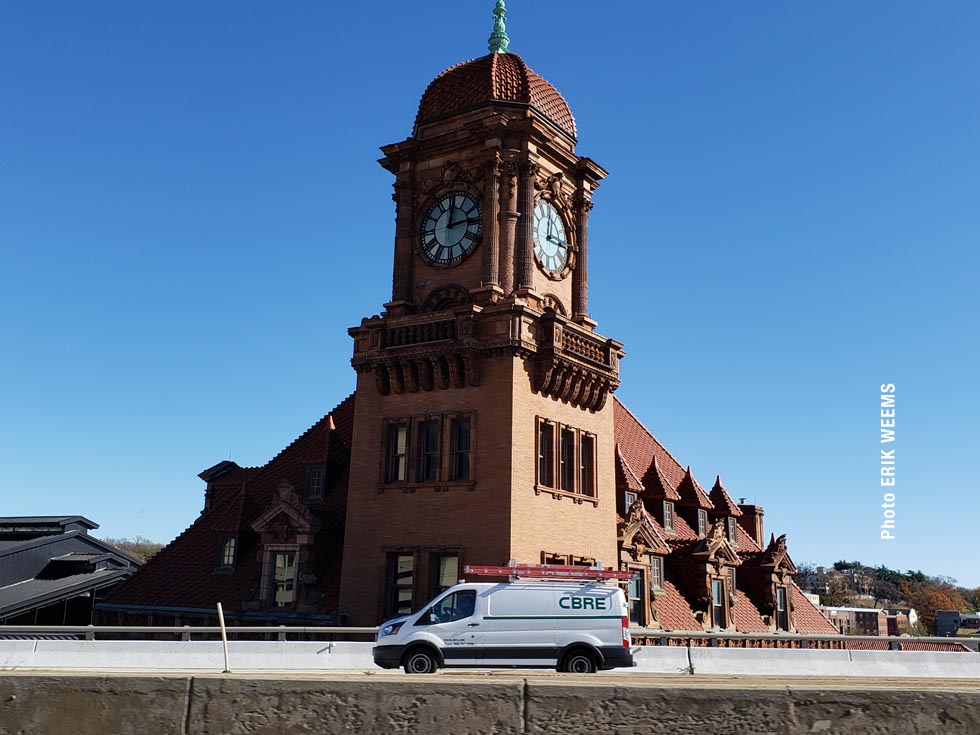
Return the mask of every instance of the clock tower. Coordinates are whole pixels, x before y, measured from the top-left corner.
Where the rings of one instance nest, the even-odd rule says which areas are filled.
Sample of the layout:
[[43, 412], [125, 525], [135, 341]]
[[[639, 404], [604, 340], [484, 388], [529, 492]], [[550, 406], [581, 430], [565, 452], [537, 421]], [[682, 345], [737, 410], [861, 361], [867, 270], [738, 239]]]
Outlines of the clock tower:
[[622, 345], [597, 333], [588, 311], [589, 220], [593, 194], [606, 172], [593, 161], [576, 153], [576, 124], [564, 97], [508, 48], [503, 0], [497, 0], [488, 55], [450, 67], [431, 82], [422, 96], [411, 138], [382, 148], [381, 165], [394, 175], [395, 227], [392, 297], [381, 312], [351, 329], [357, 382], [339, 611], [359, 626], [413, 610], [461, 576], [463, 564], [566, 563], [617, 565], [613, 409], [609, 394], [618, 387]]

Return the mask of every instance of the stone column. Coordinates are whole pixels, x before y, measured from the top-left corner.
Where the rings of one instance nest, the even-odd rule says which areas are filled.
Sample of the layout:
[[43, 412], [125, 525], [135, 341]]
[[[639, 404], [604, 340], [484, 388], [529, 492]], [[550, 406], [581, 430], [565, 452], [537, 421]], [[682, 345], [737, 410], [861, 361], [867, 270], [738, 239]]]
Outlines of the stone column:
[[499, 286], [499, 276], [500, 226], [499, 215], [501, 210], [500, 201], [500, 179], [504, 167], [498, 153], [488, 167], [483, 208], [484, 212], [483, 221], [480, 226], [484, 228], [483, 233], [482, 281], [484, 287]]
[[413, 269], [412, 258], [414, 234], [414, 188], [411, 184], [409, 175], [399, 175], [394, 187], [392, 198], [396, 203], [396, 225], [392, 293], [392, 302], [387, 307], [395, 312], [404, 313], [406, 306], [412, 301], [412, 273]]
[[588, 198], [588, 192], [584, 189], [580, 189], [576, 194], [573, 209], [575, 216], [576, 238], [577, 246], [576, 261], [572, 276], [572, 293], [572, 319], [578, 321], [588, 317], [588, 217], [594, 203]]
[[500, 224], [499, 237], [499, 271], [500, 285], [505, 296], [510, 295], [514, 289], [516, 225], [520, 215], [517, 210], [518, 172], [518, 164], [513, 161], [504, 161], [503, 166], [502, 178], [499, 194], [500, 210], [498, 215]]
[[533, 217], [534, 183], [538, 168], [537, 163], [529, 162], [521, 166], [521, 171], [519, 193], [519, 211], [522, 218], [517, 229], [516, 254], [515, 262], [516, 270], [516, 290], [526, 290], [532, 288], [533, 278]]

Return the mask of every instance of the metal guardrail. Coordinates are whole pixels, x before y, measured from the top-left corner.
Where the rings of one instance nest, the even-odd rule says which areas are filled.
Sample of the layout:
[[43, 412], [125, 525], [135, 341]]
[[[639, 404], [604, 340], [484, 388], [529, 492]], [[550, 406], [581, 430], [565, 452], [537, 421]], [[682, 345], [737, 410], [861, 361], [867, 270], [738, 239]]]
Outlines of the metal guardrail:
[[[75, 637], [79, 639], [94, 640], [98, 637], [105, 639], [136, 634], [170, 634], [182, 640], [192, 640], [192, 636], [203, 636], [208, 635], [219, 638], [223, 629], [219, 626], [109, 626], [22, 626], [0, 625], [0, 638], [61, 635]], [[342, 640], [346, 637], [375, 636], [378, 627], [360, 627], [338, 626], [331, 627], [311, 626], [230, 626], [225, 629], [229, 636], [244, 634], [255, 634], [274, 635], [279, 640], [286, 640], [288, 636], [334, 636], [336, 640]]]
[[[744, 646], [747, 642], [771, 642], [793, 648], [809, 648], [812, 642], [816, 649], [827, 643], [866, 642], [888, 642], [895, 649], [899, 644], [916, 643], [939, 644], [962, 644], [976, 651], [980, 640], [956, 637], [864, 636], [821, 634], [710, 632], [666, 632], [660, 629], [631, 628], [630, 632], [634, 640], [656, 641], [655, 645], [669, 645], [671, 641], [684, 641], [688, 645], [724, 646], [733, 643]], [[222, 633], [220, 626], [27, 626], [0, 625], [0, 639], [18, 637], [28, 638], [58, 636], [89, 640], [118, 638], [124, 636], [131, 640], [133, 635], [171, 635], [180, 640], [187, 641], [208, 636], [216, 638]], [[320, 626], [230, 626], [225, 629], [229, 636], [252, 635], [274, 636], [278, 640], [295, 639], [300, 636], [329, 637], [334, 640], [374, 637], [378, 627]], [[697, 645], [692, 641], [705, 641]]]

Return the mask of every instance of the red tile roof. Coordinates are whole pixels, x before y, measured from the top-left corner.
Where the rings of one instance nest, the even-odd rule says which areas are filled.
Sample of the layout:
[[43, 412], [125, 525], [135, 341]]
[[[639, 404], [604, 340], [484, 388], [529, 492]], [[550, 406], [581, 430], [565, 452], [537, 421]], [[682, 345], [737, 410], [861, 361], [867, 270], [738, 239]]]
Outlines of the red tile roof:
[[741, 511], [733, 502], [724, 487], [720, 479], [719, 475], [709, 495], [709, 498], [715, 508], [716, 513], [720, 515], [738, 517], [742, 515]]
[[795, 584], [790, 588], [791, 604], [797, 628], [797, 632], [805, 634], [840, 634], [836, 628], [804, 594]]
[[[680, 464], [639, 420], [614, 396], [614, 430], [615, 438], [626, 460], [649, 490], [657, 484], [655, 476], [661, 474], [671, 488], [676, 488], [684, 476], [684, 469]], [[657, 467], [652, 478], [654, 459]]]
[[681, 500], [681, 496], [677, 492], [676, 487], [672, 485], [660, 468], [656, 455], [654, 455], [652, 464], [647, 474], [650, 485], [648, 492], [649, 497], [677, 502]]
[[953, 642], [948, 643], [942, 642], [908, 642], [900, 640], [899, 645], [900, 650], [909, 651], [932, 651], [955, 652], [967, 652], [974, 653], [973, 649], [961, 643]]
[[645, 488], [620, 451], [617, 444], [616, 454], [617, 458], [616, 471], [617, 469], [617, 487], [624, 487], [628, 490], [639, 494], [643, 492]]
[[491, 53], [491, 54], [454, 65], [441, 73], [429, 84], [421, 99], [415, 123], [416, 135], [423, 124], [495, 102], [514, 103], [531, 106], [573, 139], [577, 136], [575, 121], [567, 102], [553, 86], [529, 68], [519, 55], [512, 53]]
[[681, 498], [679, 504], [708, 510], [712, 510], [714, 507], [706, 492], [694, 477], [689, 465], [681, 481], [677, 486], [677, 491]]
[[[350, 396], [262, 467], [233, 469], [219, 478], [223, 485], [227, 479], [240, 479], [238, 486], [214, 497], [210, 508], [199, 516], [192, 525], [162, 550], [136, 574], [110, 594], [106, 601], [110, 604], [212, 609], [219, 600], [229, 612], [241, 608], [243, 603], [255, 597], [260, 570], [256, 546], [258, 539], [249, 527], [275, 499], [278, 485], [284, 478], [296, 488], [305, 488], [307, 467], [312, 463], [327, 463], [327, 488], [323, 502], [309, 505], [309, 510], [324, 524], [326, 536], [322, 555], [318, 546], [317, 586], [327, 592], [322, 613], [336, 610], [341, 558], [340, 533], [330, 533], [346, 510], [347, 482], [346, 453], [350, 445], [353, 427], [354, 397]], [[237, 561], [233, 574], [216, 574], [221, 534], [238, 535]]]
[[744, 590], [739, 590], [736, 595], [733, 606], [736, 629], [740, 632], [747, 633], [766, 633], [771, 632], [768, 626], [762, 622], [762, 613]]
[[657, 621], [665, 631], [700, 631], [704, 629], [694, 616], [693, 610], [687, 599], [683, 596], [673, 580], [672, 575], [668, 574], [663, 583], [663, 592], [655, 593], [655, 599], [651, 606], [655, 614]]

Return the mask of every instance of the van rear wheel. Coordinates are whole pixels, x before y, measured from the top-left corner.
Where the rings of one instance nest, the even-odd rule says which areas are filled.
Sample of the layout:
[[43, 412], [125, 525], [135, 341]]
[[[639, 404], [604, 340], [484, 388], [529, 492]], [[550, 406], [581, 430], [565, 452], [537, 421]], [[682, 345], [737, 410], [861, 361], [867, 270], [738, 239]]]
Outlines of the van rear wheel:
[[435, 656], [429, 651], [425, 649], [416, 649], [409, 652], [404, 661], [404, 669], [407, 674], [427, 674], [436, 673], [438, 666]]
[[576, 650], [567, 654], [564, 658], [560, 670], [568, 673], [585, 674], [594, 673], [597, 669], [597, 665], [594, 656], [590, 652], [583, 650]]

